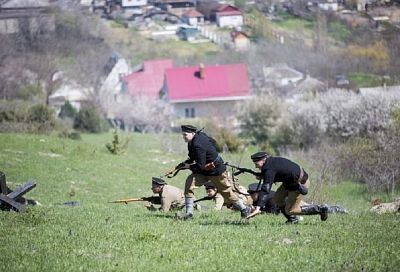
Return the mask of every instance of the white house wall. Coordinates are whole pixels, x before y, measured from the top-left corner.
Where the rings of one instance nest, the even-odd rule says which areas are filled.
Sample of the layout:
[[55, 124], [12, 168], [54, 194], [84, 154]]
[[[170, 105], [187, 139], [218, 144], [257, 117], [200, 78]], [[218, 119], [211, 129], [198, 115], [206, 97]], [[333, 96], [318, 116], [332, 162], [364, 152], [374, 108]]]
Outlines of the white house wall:
[[172, 103], [174, 111], [176, 117], [187, 118], [186, 113], [186, 109], [194, 108], [195, 112], [195, 118], [200, 118], [205, 117], [222, 119], [226, 120], [235, 119], [237, 113], [236, 106], [238, 103], [242, 103], [242, 101], [208, 101], [206, 102], [192, 102]]
[[217, 15], [217, 23], [219, 27], [231, 27], [242, 26], [243, 24], [243, 17], [242, 15], [232, 16], [221, 16]]
[[105, 80], [101, 88], [101, 90], [109, 93], [118, 94], [122, 89], [121, 77], [130, 73], [130, 69], [128, 64], [126, 60], [122, 58], [120, 58], [114, 66], [112, 70]]
[[138, 7], [147, 5], [147, 0], [122, 0], [121, 4], [123, 8], [124, 7], [126, 8], [133, 7]]

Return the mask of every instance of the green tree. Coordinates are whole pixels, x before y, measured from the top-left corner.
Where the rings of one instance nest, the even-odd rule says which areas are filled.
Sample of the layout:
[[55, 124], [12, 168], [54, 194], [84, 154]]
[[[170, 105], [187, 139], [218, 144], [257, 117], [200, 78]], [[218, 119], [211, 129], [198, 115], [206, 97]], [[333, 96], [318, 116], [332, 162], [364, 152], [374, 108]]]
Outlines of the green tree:
[[62, 106], [60, 111], [59, 116], [61, 119], [69, 118], [74, 119], [77, 113], [76, 109], [75, 109], [69, 101], [66, 101], [63, 106]]
[[74, 128], [78, 130], [84, 131], [92, 133], [98, 133], [102, 131], [102, 119], [96, 109], [92, 106], [83, 106], [77, 114], [74, 121]]

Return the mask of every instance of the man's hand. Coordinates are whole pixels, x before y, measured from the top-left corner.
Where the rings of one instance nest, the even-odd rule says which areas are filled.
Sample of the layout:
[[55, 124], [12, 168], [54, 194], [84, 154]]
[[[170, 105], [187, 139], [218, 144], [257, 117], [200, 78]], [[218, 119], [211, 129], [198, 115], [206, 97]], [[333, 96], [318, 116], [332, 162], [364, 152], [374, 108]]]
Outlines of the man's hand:
[[192, 164], [187, 163], [183, 163], [182, 167], [179, 169], [190, 169], [190, 165]]
[[152, 204], [146, 204], [145, 206], [148, 210], [153, 211], [157, 211], [157, 208]]
[[260, 207], [259, 206], [255, 206], [254, 209], [250, 214], [250, 215], [247, 216], [246, 219], [249, 219], [256, 216], [261, 213]]

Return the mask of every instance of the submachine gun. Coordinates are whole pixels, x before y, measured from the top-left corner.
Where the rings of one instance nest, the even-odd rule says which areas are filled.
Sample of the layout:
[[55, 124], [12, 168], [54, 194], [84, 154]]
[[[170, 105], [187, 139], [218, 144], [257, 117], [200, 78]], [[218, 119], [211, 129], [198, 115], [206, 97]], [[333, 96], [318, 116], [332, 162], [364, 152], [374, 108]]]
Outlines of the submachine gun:
[[235, 176], [239, 175], [243, 173], [249, 173], [259, 178], [261, 177], [261, 173], [259, 172], [254, 171], [250, 169], [237, 166], [229, 164], [228, 162], [225, 162], [225, 165], [230, 167], [236, 170], [236, 171], [233, 172], [233, 176]]
[[111, 203], [123, 203], [127, 204], [130, 202], [139, 202], [144, 201], [149, 202], [153, 204], [161, 205], [161, 198], [158, 196], [152, 196], [148, 197], [134, 198], [122, 199], [108, 202]]

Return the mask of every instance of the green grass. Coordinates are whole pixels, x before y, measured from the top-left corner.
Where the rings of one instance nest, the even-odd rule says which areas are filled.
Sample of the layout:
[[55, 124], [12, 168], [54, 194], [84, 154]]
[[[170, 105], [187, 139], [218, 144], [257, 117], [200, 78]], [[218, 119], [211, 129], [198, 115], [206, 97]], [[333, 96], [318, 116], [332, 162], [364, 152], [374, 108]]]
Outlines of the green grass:
[[272, 23], [275, 25], [294, 32], [305, 30], [313, 30], [313, 22], [309, 20], [307, 20], [301, 19], [285, 13], [286, 14], [281, 14], [282, 20], [282, 21]]
[[328, 26], [328, 32], [330, 36], [336, 40], [343, 41], [344, 41], [351, 35], [351, 31], [347, 28], [347, 26], [340, 22], [330, 22]]
[[356, 86], [359, 88], [362, 87], [371, 87], [380, 86], [381, 84], [381, 80], [379, 76], [371, 74], [357, 73], [353, 73], [355, 74], [350, 74], [348, 77], [349, 80], [351, 85]]
[[[37, 187], [26, 195], [41, 202], [42, 206], [31, 207], [27, 213], [0, 212], [0, 252], [0, 271], [396, 271], [400, 263], [399, 237], [398, 233], [399, 215], [376, 215], [368, 212], [369, 204], [364, 198], [362, 185], [346, 182], [330, 187], [327, 191], [330, 199], [345, 205], [350, 211], [349, 215], [333, 215], [324, 223], [314, 216], [305, 217], [301, 224], [289, 226], [283, 224], [283, 216], [260, 215], [249, 222], [240, 221], [238, 213], [228, 211], [214, 212], [207, 210], [196, 213], [196, 218], [190, 222], [182, 222], [174, 219], [174, 214], [153, 213], [146, 210], [142, 203], [110, 204], [106, 201], [127, 197], [150, 196], [150, 176], [158, 176], [185, 158], [187, 153], [180, 135], [160, 136], [134, 134], [125, 153], [117, 156], [109, 154], [104, 145], [112, 140], [112, 134], [94, 135], [83, 135], [82, 142], [41, 135], [0, 134], [0, 169], [5, 173], [12, 189], [30, 178], [37, 180]], [[181, 172], [177, 177], [167, 180], [171, 184], [182, 188], [186, 172]], [[224, 158], [231, 163], [239, 162], [241, 156], [224, 154]], [[246, 152], [241, 163], [244, 167], [253, 167]], [[80, 202], [80, 206], [72, 207], [58, 204], [71, 200]], [[251, 177], [242, 174], [241, 179], [245, 185], [252, 181]], [[204, 196], [204, 190], [199, 188], [197, 196]], [[72, 187], [75, 191], [75, 196], [69, 196]], [[169, 147], [176, 152], [169, 152]]]

